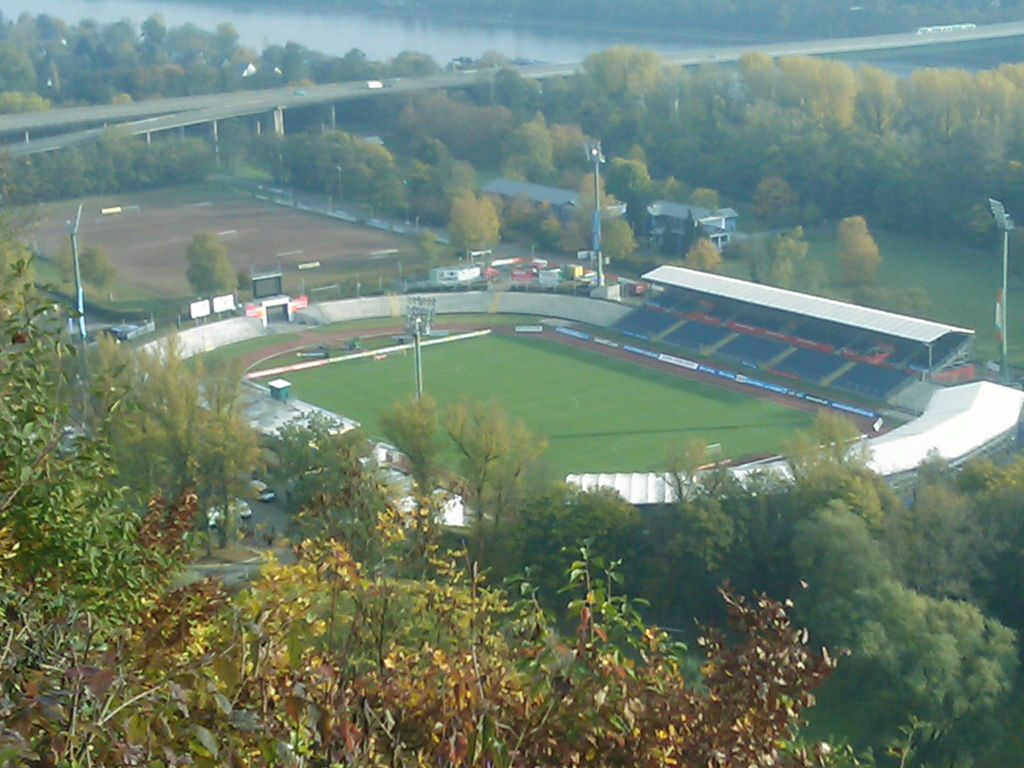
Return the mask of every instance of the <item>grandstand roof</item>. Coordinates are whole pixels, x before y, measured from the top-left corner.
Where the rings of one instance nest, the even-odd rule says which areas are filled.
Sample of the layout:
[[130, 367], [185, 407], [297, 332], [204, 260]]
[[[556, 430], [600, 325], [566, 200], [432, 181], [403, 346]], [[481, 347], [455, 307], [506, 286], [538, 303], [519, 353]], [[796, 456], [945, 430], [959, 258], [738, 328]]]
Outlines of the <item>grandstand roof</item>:
[[577, 205], [579, 195], [577, 191], [558, 188], [503, 178], [495, 178], [482, 187], [485, 193], [509, 197], [522, 197], [539, 204], [544, 203], [555, 206]]
[[887, 335], [925, 344], [931, 343], [949, 333], [974, 334], [972, 330], [852, 304], [840, 301], [675, 266], [661, 266], [643, 275], [646, 280], [668, 286], [696, 291], [817, 319], [873, 331]]

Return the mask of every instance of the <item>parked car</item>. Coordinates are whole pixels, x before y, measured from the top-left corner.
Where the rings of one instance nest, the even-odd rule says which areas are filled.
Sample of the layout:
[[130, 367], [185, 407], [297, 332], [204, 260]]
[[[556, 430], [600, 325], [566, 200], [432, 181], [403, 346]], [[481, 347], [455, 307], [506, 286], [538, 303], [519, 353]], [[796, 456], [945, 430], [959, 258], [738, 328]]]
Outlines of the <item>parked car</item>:
[[258, 493], [257, 499], [261, 502], [266, 503], [273, 502], [276, 498], [276, 493], [273, 489], [268, 487]]

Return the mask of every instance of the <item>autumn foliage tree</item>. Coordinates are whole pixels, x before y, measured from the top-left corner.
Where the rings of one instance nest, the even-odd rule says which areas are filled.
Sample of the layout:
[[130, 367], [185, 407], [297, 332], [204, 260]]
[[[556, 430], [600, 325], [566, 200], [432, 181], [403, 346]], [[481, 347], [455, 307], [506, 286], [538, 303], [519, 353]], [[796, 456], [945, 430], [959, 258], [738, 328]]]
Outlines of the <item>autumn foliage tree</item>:
[[843, 218], [839, 223], [837, 232], [838, 244], [838, 256], [845, 283], [859, 285], [873, 282], [882, 263], [882, 257], [878, 247], [868, 228], [866, 220], [860, 215]]
[[709, 272], [719, 272], [722, 266], [722, 256], [717, 247], [707, 237], [701, 237], [696, 240], [687, 252], [685, 259], [687, 266], [693, 269]]
[[235, 290], [238, 286], [238, 277], [227, 256], [227, 250], [214, 233], [205, 232], [194, 236], [187, 249], [187, 277], [190, 285], [197, 294], [204, 295]]
[[501, 222], [494, 204], [486, 197], [477, 197], [473, 192], [466, 192], [454, 201], [451, 208], [449, 230], [452, 243], [458, 250], [478, 250], [490, 248], [500, 242]]
[[766, 223], [775, 226], [794, 223], [799, 213], [799, 196], [785, 179], [777, 176], [770, 176], [761, 180], [754, 191], [752, 201], [755, 214]]

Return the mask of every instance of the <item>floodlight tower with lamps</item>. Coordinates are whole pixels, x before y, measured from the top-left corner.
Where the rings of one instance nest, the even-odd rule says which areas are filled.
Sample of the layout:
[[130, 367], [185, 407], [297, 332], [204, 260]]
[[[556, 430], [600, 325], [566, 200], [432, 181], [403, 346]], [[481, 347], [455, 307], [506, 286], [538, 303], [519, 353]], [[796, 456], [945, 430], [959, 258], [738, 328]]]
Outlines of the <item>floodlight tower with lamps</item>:
[[413, 334], [416, 395], [417, 401], [421, 400], [423, 391], [423, 380], [421, 346], [422, 335], [430, 333], [435, 310], [436, 301], [433, 297], [415, 296], [409, 296], [407, 307], [407, 330]]
[[585, 144], [585, 149], [589, 160], [594, 163], [594, 191], [595, 197], [593, 219], [593, 239], [592, 248], [597, 262], [598, 286], [604, 286], [603, 255], [601, 249], [601, 207], [600, 184], [600, 165], [606, 161], [602, 151], [600, 141]]
[[1002, 202], [989, 198], [989, 205], [997, 225], [1003, 234], [1002, 273], [1002, 285], [1000, 299], [997, 309], [997, 322], [1000, 333], [1000, 381], [1004, 384], [1010, 383], [1008, 360], [1007, 333], [1007, 298], [1008, 254], [1009, 233], [1014, 227], [1014, 222], [1007, 213]]

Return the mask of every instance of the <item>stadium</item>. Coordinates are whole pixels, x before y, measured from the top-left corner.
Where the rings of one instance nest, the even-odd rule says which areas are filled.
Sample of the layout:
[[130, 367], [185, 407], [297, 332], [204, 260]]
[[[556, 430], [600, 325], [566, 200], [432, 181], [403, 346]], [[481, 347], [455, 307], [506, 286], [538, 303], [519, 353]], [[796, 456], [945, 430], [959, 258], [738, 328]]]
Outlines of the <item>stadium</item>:
[[[696, 438], [716, 448], [714, 455], [738, 474], [765, 469], [786, 470], [778, 455], [794, 431], [809, 428], [817, 411], [830, 410], [849, 416], [861, 431], [871, 467], [898, 481], [932, 454], [955, 464], [1015, 440], [1024, 394], [978, 378], [972, 363], [973, 330], [673, 266], [661, 266], [643, 275], [650, 288], [642, 305], [548, 293], [471, 291], [412, 296], [396, 295], [334, 301], [311, 305], [290, 304], [288, 331], [305, 327], [305, 333], [280, 335], [265, 311], [180, 332], [181, 353], [190, 355], [245, 341], [234, 349], [249, 364], [248, 382], [268, 394], [267, 384], [286, 385], [295, 397], [275, 406], [279, 416], [300, 403], [329, 412], [347, 424], [362, 423], [372, 437], [379, 437], [376, 418], [393, 402], [413, 395], [413, 368], [408, 339], [402, 337], [410, 305], [427, 298], [432, 306], [434, 336], [425, 342], [426, 389], [444, 405], [464, 397], [500, 404], [548, 441], [552, 467], [581, 488], [610, 487], [637, 504], [669, 501], [673, 491], [665, 472], [668, 449]], [[381, 338], [371, 349], [351, 351], [352, 337]]]

